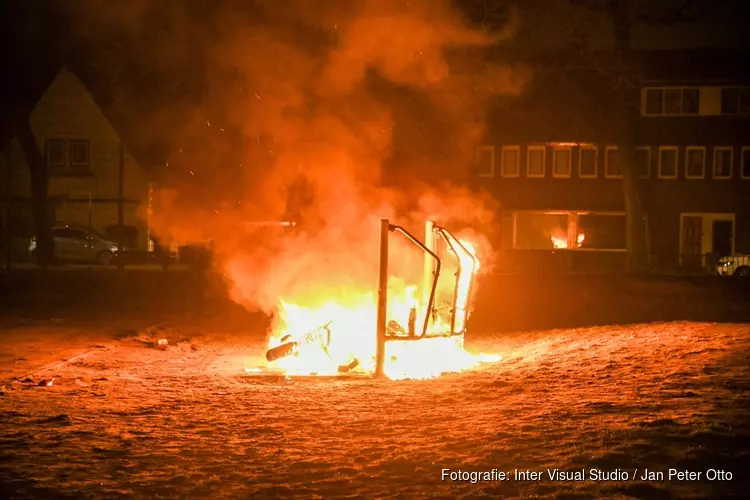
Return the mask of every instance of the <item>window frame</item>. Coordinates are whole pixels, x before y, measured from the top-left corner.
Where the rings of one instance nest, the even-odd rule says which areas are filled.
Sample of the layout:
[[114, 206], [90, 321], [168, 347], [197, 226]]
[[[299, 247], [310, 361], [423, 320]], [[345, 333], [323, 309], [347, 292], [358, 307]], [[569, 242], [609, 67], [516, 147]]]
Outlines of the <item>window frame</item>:
[[[553, 146], [552, 165], [552, 177], [558, 179], [570, 179], [572, 176], [572, 169], [573, 165], [572, 160], [572, 147], [568, 146]], [[568, 155], [568, 168], [567, 175], [561, 175], [556, 172], [557, 162], [557, 151], [567, 151]]]
[[[717, 180], [731, 180], [733, 176], [734, 166], [734, 146], [714, 146], [712, 156], [712, 179]], [[730, 157], [729, 174], [726, 176], [717, 176], [717, 153], [722, 151], [729, 151], [730, 154], [729, 159]]]
[[[750, 180], [750, 158], [746, 167], [745, 163], [745, 153], [747, 152], [750, 157], [750, 146], [742, 146], [740, 149], [740, 178], [743, 180]], [[747, 168], [747, 174], [745, 174], [745, 168]]]
[[[642, 88], [641, 103], [641, 116], [656, 117], [696, 116], [700, 115], [700, 105], [701, 97], [700, 86], [645, 86]], [[676, 113], [665, 113], [666, 91], [680, 91], [680, 110]], [[661, 104], [659, 112], [655, 113], [648, 112], [648, 93], [654, 91], [660, 92], [661, 98]], [[697, 91], [697, 107], [695, 112], [685, 112], [685, 91]]]
[[[578, 165], [578, 177], [582, 179], [594, 179], [598, 178], [598, 154], [599, 148], [596, 146], [587, 145], [587, 146], [579, 146]], [[582, 165], [583, 153], [585, 150], [589, 151], [593, 151], [594, 155], [594, 165], [593, 174], [584, 175], [582, 171]]]
[[[90, 142], [85, 139], [72, 139], [68, 141], [68, 156], [69, 160], [68, 164], [69, 170], [82, 171], [88, 171], [91, 166], [91, 153]], [[74, 162], [73, 147], [77, 145], [84, 145], [86, 153], [86, 163]]]
[[638, 178], [643, 179], [651, 179], [652, 161], [652, 146], [636, 146], [636, 152], [641, 151], [646, 151], [647, 155], [647, 171], [645, 175], [638, 175]]
[[[495, 146], [491, 145], [481, 145], [476, 148], [476, 154], [475, 161], [477, 177], [484, 178], [494, 178], [495, 170]], [[491, 157], [490, 171], [484, 173], [479, 171], [479, 164], [480, 154], [484, 151], [489, 151], [491, 154], [490, 159]]]
[[[46, 139], [44, 145], [45, 145], [44, 156], [47, 167], [54, 170], [64, 170], [67, 165], [67, 154], [66, 141], [63, 139]], [[61, 145], [62, 157], [60, 163], [54, 162], [50, 162], [49, 154], [50, 148], [53, 143], [57, 143]]]
[[608, 169], [609, 163], [609, 152], [613, 151], [617, 152], [619, 150], [618, 146], [614, 145], [606, 145], [605, 150], [604, 173], [606, 179], [622, 179], [622, 170], [617, 174], [610, 174]]
[[[704, 146], [690, 145], [685, 147], [684, 175], [685, 179], [690, 180], [701, 180], [705, 179], [706, 175], [706, 147]], [[702, 153], [701, 175], [699, 176], [689, 174], [689, 168], [690, 152], [692, 151], [701, 151]]]
[[[547, 147], [544, 145], [529, 145], [526, 149], [526, 178], [546, 178], [546, 161]], [[541, 174], [532, 174], [530, 171], [530, 166], [531, 152], [535, 151], [541, 152], [542, 164], [542, 170]]]
[[[679, 146], [673, 145], [660, 145], [657, 150], [658, 154], [657, 178], [664, 180], [676, 180], [679, 176]], [[668, 151], [675, 151], [675, 162], [674, 175], [669, 176], [662, 173], [662, 153]]]
[[[521, 171], [521, 145], [505, 145], [501, 147], [500, 160], [500, 169], [501, 177], [506, 178], [516, 178], [520, 177]], [[505, 167], [506, 151], [512, 151], [516, 152], [516, 163], [515, 174], [506, 174]]]

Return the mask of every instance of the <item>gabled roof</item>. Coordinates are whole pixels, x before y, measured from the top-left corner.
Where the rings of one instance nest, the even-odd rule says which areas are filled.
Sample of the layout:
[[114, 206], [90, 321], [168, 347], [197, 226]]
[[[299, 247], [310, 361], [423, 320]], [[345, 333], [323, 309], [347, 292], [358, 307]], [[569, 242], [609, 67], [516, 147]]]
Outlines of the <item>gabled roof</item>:
[[52, 59], [32, 65], [27, 64], [15, 66], [11, 72], [15, 77], [7, 80], [5, 92], [0, 92], [0, 151], [4, 150], [7, 145], [14, 137], [14, 120], [30, 114], [60, 73], [67, 68], [79, 79], [101, 111], [141, 167], [147, 169], [154, 165], [163, 165], [165, 155], [160, 147], [149, 144], [142, 144], [135, 137], [134, 131], [138, 126], [134, 119], [118, 111], [112, 99], [108, 99], [104, 87], [93, 72], [80, 71], [75, 62], [66, 66], [58, 59]]

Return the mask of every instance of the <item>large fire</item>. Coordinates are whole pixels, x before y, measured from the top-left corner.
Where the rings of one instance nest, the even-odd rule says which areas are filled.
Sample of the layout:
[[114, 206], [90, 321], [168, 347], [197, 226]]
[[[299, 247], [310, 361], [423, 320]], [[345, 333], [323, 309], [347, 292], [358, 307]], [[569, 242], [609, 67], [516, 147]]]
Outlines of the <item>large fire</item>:
[[[469, 312], [473, 281], [479, 266], [474, 246], [468, 241], [456, 238], [445, 230], [444, 235], [446, 257], [441, 259], [443, 267], [435, 284], [435, 300], [430, 317], [425, 321], [430, 287], [427, 280], [421, 285], [407, 284], [405, 280], [393, 275], [389, 275], [387, 298], [387, 333], [389, 340], [385, 344], [384, 375], [391, 379], [420, 379], [437, 377], [444, 373], [457, 372], [470, 368], [482, 362], [500, 359], [497, 357], [471, 354], [464, 350], [464, 333]], [[271, 362], [273, 366], [288, 375], [335, 375], [347, 370], [373, 374], [376, 370], [378, 296], [373, 285], [373, 290], [359, 289], [333, 290], [322, 288], [320, 293], [331, 297], [323, 304], [313, 308], [289, 299], [280, 302], [280, 322], [269, 340], [269, 352], [294, 345], [293, 349]], [[424, 324], [428, 325], [427, 334], [421, 337]], [[456, 279], [438, 279], [442, 276]]]

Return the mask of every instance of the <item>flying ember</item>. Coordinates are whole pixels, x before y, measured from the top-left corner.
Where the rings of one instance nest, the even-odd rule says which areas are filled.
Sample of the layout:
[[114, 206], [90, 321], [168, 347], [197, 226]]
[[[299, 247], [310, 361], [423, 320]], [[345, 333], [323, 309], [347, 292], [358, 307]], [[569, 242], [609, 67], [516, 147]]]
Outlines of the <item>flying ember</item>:
[[[332, 295], [330, 300], [314, 307], [307, 307], [290, 300], [282, 300], [280, 304], [281, 323], [271, 337], [266, 357], [272, 367], [288, 375], [330, 375], [349, 373], [383, 376], [393, 379], [414, 379], [433, 378], [445, 373], [458, 372], [500, 357], [471, 354], [464, 350], [464, 336], [470, 311], [474, 280], [480, 264], [474, 246], [431, 221], [425, 223], [425, 242], [420, 241], [402, 227], [382, 219], [380, 238], [379, 283], [370, 290], [350, 290]], [[423, 266], [410, 279], [389, 272], [389, 260], [396, 263], [409, 251], [423, 253]]]

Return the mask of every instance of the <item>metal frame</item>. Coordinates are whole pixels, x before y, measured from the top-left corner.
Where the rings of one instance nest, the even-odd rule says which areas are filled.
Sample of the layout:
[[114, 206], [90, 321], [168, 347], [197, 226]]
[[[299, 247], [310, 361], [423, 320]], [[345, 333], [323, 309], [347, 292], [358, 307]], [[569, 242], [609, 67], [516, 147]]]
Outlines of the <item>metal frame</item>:
[[[376, 354], [375, 377], [382, 378], [385, 374], [385, 347], [387, 341], [395, 341], [422, 340], [426, 338], [434, 338], [460, 336], [464, 334], [469, 312], [468, 306], [473, 288], [473, 278], [469, 284], [467, 304], [464, 311], [464, 330], [455, 333], [455, 320], [457, 311], [458, 291], [460, 276], [463, 271], [459, 251], [471, 256], [473, 264], [472, 274], [476, 269], [478, 263], [475, 256], [451, 233], [447, 229], [437, 226], [431, 221], [427, 221], [425, 239], [430, 248], [421, 242], [401, 226], [391, 224], [388, 219], [381, 219], [380, 232], [380, 257], [378, 279]], [[425, 253], [425, 284], [429, 283], [429, 275], [433, 275], [429, 295], [426, 300], [425, 315], [421, 335], [413, 335], [410, 328], [410, 336], [389, 335], [387, 331], [387, 296], [389, 245], [389, 232], [399, 232], [418, 247]], [[430, 319], [434, 313], [434, 303], [437, 285], [441, 269], [441, 261], [436, 252], [434, 233], [439, 234], [456, 256], [458, 261], [458, 270], [455, 276], [456, 282], [451, 313], [451, 327], [448, 333], [433, 333], [427, 334]]]

